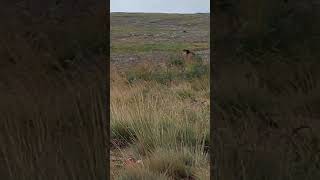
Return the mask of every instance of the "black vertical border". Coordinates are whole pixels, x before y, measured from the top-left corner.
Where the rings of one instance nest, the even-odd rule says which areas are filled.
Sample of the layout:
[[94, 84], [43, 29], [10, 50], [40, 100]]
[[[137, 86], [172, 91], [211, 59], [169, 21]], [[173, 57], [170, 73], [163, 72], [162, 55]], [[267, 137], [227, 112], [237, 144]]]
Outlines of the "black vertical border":
[[214, 156], [213, 148], [214, 146], [214, 135], [213, 131], [214, 127], [214, 122], [213, 103], [213, 86], [214, 84], [212, 76], [213, 74], [213, 60], [214, 62], [213, 53], [214, 42], [213, 39], [213, 31], [214, 25], [213, 27], [214, 17], [214, 3], [217, 1], [210, 1], [210, 149], [210, 179], [214, 179]]
[[210, 149], [210, 179], [214, 179], [215, 169], [214, 160], [215, 158], [214, 157], [215, 155], [213, 150], [215, 141], [214, 140], [214, 132], [213, 134], [214, 128], [214, 116], [213, 105], [214, 99], [213, 97], [214, 93], [213, 89], [214, 85], [213, 77], [214, 63], [213, 64], [214, 58], [213, 52], [214, 42], [214, 38], [213, 40], [214, 34], [214, 14], [215, 8], [214, 3], [215, 5], [216, 0], [212, 1], [210, 1]]
[[[224, 48], [220, 46], [220, 40], [218, 46], [214, 36], [216, 29], [215, 24], [217, 9], [218, 0], [214, 0], [210, 2], [210, 179], [219, 180], [220, 177], [219, 172], [219, 165], [221, 165], [221, 161], [217, 162], [222, 154], [218, 154], [222, 151], [217, 151], [216, 149], [219, 142], [217, 140], [218, 138], [215, 131], [217, 122], [214, 106], [215, 102], [215, 91], [220, 87], [215, 87], [214, 77], [215, 75], [215, 69], [219, 68], [217, 64], [218, 63], [215, 58], [217, 51], [216, 49], [220, 49], [218, 51]], [[303, 128], [310, 129], [314, 129], [313, 134], [317, 131], [318, 125], [310, 123], [315, 126], [310, 127], [303, 125], [299, 127], [289, 127], [293, 125], [291, 125], [283, 119], [286, 115], [283, 111], [279, 113], [280, 123], [284, 123], [279, 127], [283, 129], [287, 128], [290, 129], [287, 133], [293, 132], [294, 134], [298, 130], [305, 129]], [[295, 0], [293, 3], [295, 6], [292, 11], [291, 14], [297, 13], [297, 14], [301, 13], [299, 17], [300, 22], [295, 19], [296, 22], [292, 23], [296, 25], [299, 24], [299, 25], [307, 23], [313, 22], [308, 19], [307, 12], [303, 12], [303, 8], [298, 7], [298, 5], [295, 5]], [[319, 55], [314, 49], [319, 49], [319, 41], [314, 41], [313, 44], [309, 44], [309, 49], [313, 49], [312, 52], [316, 54], [310, 54], [314, 57]], [[288, 72], [295, 71], [295, 70], [291, 68], [300, 68], [292, 62], [287, 64], [291, 66], [287, 70]], [[303, 41], [298, 39], [307, 35], [300, 32], [299, 33], [295, 32], [295, 35], [298, 41]], [[313, 24], [308, 26], [315, 29], [320, 27], [317, 23], [317, 19], [314, 19]], [[316, 108], [314, 104], [308, 104], [312, 110], [309, 111], [316, 114]], [[311, 13], [316, 13], [318, 9], [315, 8], [320, 8], [320, 4], [314, 3], [313, 8], [316, 10]], [[319, 142], [319, 134], [315, 134], [312, 140]], [[290, 46], [290, 42], [285, 41], [282, 43], [286, 46]], [[319, 81], [319, 76], [314, 75], [314, 81]], [[289, 29], [291, 27], [293, 32], [296, 28], [292, 25], [288, 25]], [[274, 159], [267, 160], [275, 164]], [[257, 160], [254, 160], [255, 165], [259, 165]], [[317, 38], [320, 36], [314, 34], [313, 38]], [[315, 176], [311, 178], [309, 173], [309, 178], [311, 179], [315, 178], [316, 174], [312, 174]], [[319, 117], [313, 117], [316, 119], [313, 121], [319, 120]], [[319, 61], [316, 61], [314, 65], [318, 65]], [[306, 27], [305, 31], [310, 33]], [[308, 166], [303, 165], [303, 168], [306, 168]], [[293, 147], [292, 146], [288, 146], [288, 149]], [[270, 173], [267, 175], [269, 176], [272, 174]], [[297, 113], [298, 114], [294, 116], [301, 115]], [[250, 168], [249, 171], [253, 171]], [[286, 3], [289, 1], [285, 1]], [[301, 35], [301, 37], [297, 36]], [[293, 54], [296, 52], [292, 52]], [[275, 146], [278, 144], [274, 144]], [[234, 173], [235, 172], [229, 172]]]
[[[110, 42], [110, 20], [109, 16], [110, 10], [110, 1], [102, 2], [96, 4], [102, 5], [106, 8], [103, 15], [95, 18], [102, 18], [106, 21], [101, 27], [105, 34], [106, 45], [105, 50], [106, 48], [106, 66], [102, 69], [105, 69], [104, 73], [105, 75], [101, 83], [106, 83], [104, 87], [106, 91], [105, 95], [103, 97], [103, 102], [105, 102], [105, 113], [105, 117], [106, 118], [102, 117], [100, 123], [100, 128], [96, 130], [101, 132], [104, 136], [103, 138], [104, 142], [102, 146], [96, 147], [91, 148], [104, 148], [98, 150], [104, 153], [102, 157], [104, 158], [103, 161], [105, 162], [101, 168], [105, 168], [106, 176], [105, 174], [106, 179], [110, 179], [109, 152], [109, 138], [110, 138], [109, 134], [110, 130], [109, 131], [110, 123], [110, 110], [109, 108], [110, 104], [109, 99], [110, 101], [110, 83], [109, 78], [110, 70], [109, 72], [110, 62]], [[5, 11], [0, 13], [2, 15], [6, 15], [7, 6], [10, 12], [11, 8], [17, 4], [10, 4], [6, 1], [1, 4]], [[28, 0], [27, 5], [36, 9], [38, 8], [42, 10], [46, 10], [47, 6], [42, 9], [41, 5], [46, 5], [41, 3], [33, 5], [32, 3], [36, 3], [40, 1], [30, 2]], [[34, 172], [28, 172], [31, 174], [26, 174], [24, 178], [27, 178], [31, 176], [35, 177], [37, 180], [41, 171], [36, 171]], [[1, 176], [0, 179], [8, 180], [6, 177]], [[9, 165], [14, 164], [14, 162], [8, 162]], [[0, 174], [2, 173], [3, 169], [0, 168]], [[55, 177], [47, 177], [47, 179], [51, 179]], [[18, 174], [21, 174], [21, 172], [14, 172]], [[17, 113], [21, 110], [17, 109]], [[20, 167], [21, 170], [25, 167]], [[4, 19], [7, 17], [0, 17]], [[25, 19], [29, 21], [28, 17]], [[1, 34], [3, 29], [1, 27]], [[17, 3], [14, 0], [13, 3]], [[16, 23], [15, 21], [10, 23]], [[4, 30], [8, 30], [5, 27]], [[32, 143], [28, 144], [32, 146]], [[1, 56], [1, 60], [3, 60], [2, 58]], [[50, 164], [47, 165], [50, 166]]]
[[106, 9], [107, 7], [106, 16], [106, 22], [105, 26], [106, 32], [106, 42], [107, 46], [106, 51], [106, 121], [104, 126], [102, 127], [105, 127], [105, 137], [106, 157], [106, 167], [107, 177], [110, 179], [110, 133], [110, 0], [107, 0], [106, 3]]

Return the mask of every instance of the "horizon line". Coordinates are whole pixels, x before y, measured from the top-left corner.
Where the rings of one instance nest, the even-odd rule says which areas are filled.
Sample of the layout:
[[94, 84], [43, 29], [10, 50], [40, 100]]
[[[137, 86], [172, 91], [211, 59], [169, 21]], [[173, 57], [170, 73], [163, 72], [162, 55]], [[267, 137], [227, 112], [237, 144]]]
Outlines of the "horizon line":
[[110, 11], [110, 13], [140, 13], [153, 14], [151, 13], [158, 14], [210, 14], [210, 12], [191, 12], [193, 13], [189, 12], [137, 12], [129, 11], [131, 12], [119, 11]]

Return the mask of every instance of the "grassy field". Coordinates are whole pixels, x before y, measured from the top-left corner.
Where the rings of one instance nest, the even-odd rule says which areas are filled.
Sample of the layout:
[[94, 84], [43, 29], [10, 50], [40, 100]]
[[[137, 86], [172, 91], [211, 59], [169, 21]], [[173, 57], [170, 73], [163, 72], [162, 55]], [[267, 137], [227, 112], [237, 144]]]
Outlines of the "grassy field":
[[192, 14], [188, 15], [174, 14], [146, 14], [124, 13], [111, 13], [111, 63], [121, 68], [129, 67], [133, 64], [140, 62], [147, 59], [153, 62], [157, 62], [170, 59], [170, 56], [174, 56], [180, 53], [184, 49], [189, 49], [198, 53], [201, 57], [207, 61], [209, 58], [209, 50], [210, 18], [209, 14]]
[[[203, 50], [208, 50], [209, 35], [206, 39], [200, 37], [209, 32], [209, 26], [208, 15], [176, 15], [154, 14], [147, 15], [141, 14], [111, 14], [111, 52], [112, 56], [111, 85], [111, 141], [112, 145], [111, 156], [111, 174], [113, 179], [209, 179], [209, 114], [210, 110], [209, 61], [201, 54], [197, 54], [198, 62], [186, 64], [180, 56], [182, 49]], [[182, 31], [203, 31], [197, 38], [185, 38], [185, 43], [182, 36], [186, 34]], [[164, 40], [155, 41], [153, 37], [160, 33]], [[198, 23], [203, 26], [195, 28], [184, 24]], [[131, 55], [139, 57], [129, 62], [124, 60]], [[135, 159], [134, 163], [125, 163], [130, 157]], [[178, 37], [172, 38], [170, 32], [176, 32]], [[123, 25], [130, 27], [128, 31]], [[128, 34], [138, 34], [132, 37]], [[201, 18], [201, 22], [194, 20]]]

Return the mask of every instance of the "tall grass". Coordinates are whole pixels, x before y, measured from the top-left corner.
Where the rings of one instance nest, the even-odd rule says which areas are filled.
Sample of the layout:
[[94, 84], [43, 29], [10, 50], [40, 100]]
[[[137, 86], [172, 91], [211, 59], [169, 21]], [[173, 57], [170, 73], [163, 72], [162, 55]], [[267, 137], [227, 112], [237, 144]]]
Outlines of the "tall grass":
[[[65, 17], [63, 23], [41, 16], [39, 11], [47, 11], [46, 7], [35, 9], [31, 12], [27, 12], [16, 6], [11, 6], [9, 11], [2, 11], [8, 16], [9, 22], [3, 22], [1, 30], [0, 51], [1, 56], [0, 73], [0, 175], [2, 179], [12, 180], [49, 179], [106, 179], [106, 163], [107, 159], [104, 135], [106, 129], [102, 123], [106, 122], [106, 78], [104, 52], [100, 49], [106, 49], [98, 39], [106, 32], [101, 32], [101, 24], [92, 17], [77, 16], [82, 20], [80, 25], [72, 16]], [[87, 29], [81, 30], [82, 26], [90, 27], [91, 31]], [[78, 27], [76, 34], [72, 27]], [[98, 28], [99, 32], [91, 33]], [[61, 8], [60, 6], [49, 13]]]
[[[53, 179], [93, 179], [97, 178], [102, 179], [106, 176], [104, 152], [103, 130], [101, 126], [101, 121], [106, 121], [105, 90], [103, 83], [105, 79], [102, 72], [90, 73], [86, 73], [82, 70], [72, 75], [76, 75], [72, 80], [65, 75], [56, 76], [51, 71], [49, 75], [37, 68], [24, 69], [20, 68], [13, 68], [7, 72], [8, 77], [3, 79], [1, 89], [1, 113], [0, 111], [1, 122], [0, 126], [1, 130], [0, 136], [1, 152], [1, 177], [6, 177], [6, 179], [46, 179], [49, 177]], [[20, 65], [21, 61], [16, 62]]]
[[320, 77], [318, 71], [319, 63], [315, 61], [294, 61], [294, 57], [289, 57], [279, 53], [271, 55], [266, 51], [263, 55], [255, 56], [255, 62], [250, 62], [250, 58], [242, 63], [236, 61], [219, 65], [214, 72], [213, 104], [215, 125], [212, 131], [215, 145], [213, 161], [215, 165], [214, 175], [218, 179], [288, 179], [292, 180], [301, 179], [319, 179], [319, 149], [320, 135], [316, 130], [319, 126], [319, 114], [317, 110], [319, 106], [319, 81]]
[[[126, 179], [125, 177], [135, 177], [139, 176], [142, 179], [151, 176], [150, 174], [158, 174], [158, 179], [165, 179], [196, 178], [200, 176], [204, 176], [209, 177], [208, 145], [209, 141], [209, 73], [207, 64], [199, 63], [196, 65], [192, 65], [191, 70], [178, 70], [184, 67], [168, 66], [158, 66], [155, 64], [142, 63], [124, 72], [120, 72], [114, 69], [111, 75], [111, 137], [115, 150], [118, 148], [122, 153], [121, 158], [125, 158], [130, 155], [143, 161], [143, 166], [138, 167], [134, 170], [123, 167], [111, 169], [115, 178]], [[193, 76], [194, 71], [199, 71], [197, 76]], [[196, 69], [200, 67], [202, 71]]]

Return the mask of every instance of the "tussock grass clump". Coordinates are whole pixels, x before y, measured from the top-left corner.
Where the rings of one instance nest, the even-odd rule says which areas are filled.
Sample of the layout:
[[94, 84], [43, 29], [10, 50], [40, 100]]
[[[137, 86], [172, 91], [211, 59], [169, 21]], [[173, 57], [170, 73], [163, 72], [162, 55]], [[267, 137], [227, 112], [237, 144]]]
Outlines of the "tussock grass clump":
[[191, 178], [193, 173], [192, 171], [193, 159], [192, 154], [188, 154], [183, 152], [176, 152], [173, 150], [160, 150], [162, 149], [155, 151], [148, 160], [148, 164], [151, 171], [154, 171], [166, 174], [167, 175], [176, 179]]
[[199, 151], [191, 151], [187, 148], [175, 149], [158, 148], [144, 159], [142, 164], [138, 164], [134, 166], [125, 167], [118, 179], [133, 178], [143, 178], [159, 176], [155, 178], [166, 179], [202, 179], [209, 179], [209, 175], [208, 168], [209, 163], [206, 159], [207, 155]]
[[121, 180], [147, 180], [151, 179], [156, 180], [168, 180], [168, 179], [165, 175], [156, 173], [154, 173], [146, 169], [138, 168], [131, 168], [127, 170], [116, 179]]

